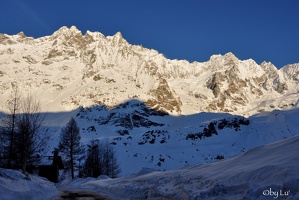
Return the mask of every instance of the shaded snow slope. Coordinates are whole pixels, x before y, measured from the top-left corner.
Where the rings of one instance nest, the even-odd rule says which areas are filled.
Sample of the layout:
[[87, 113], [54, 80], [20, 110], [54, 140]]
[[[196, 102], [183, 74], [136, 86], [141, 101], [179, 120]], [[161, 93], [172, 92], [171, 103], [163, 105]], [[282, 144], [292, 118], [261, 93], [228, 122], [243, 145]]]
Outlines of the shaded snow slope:
[[136, 173], [145, 167], [157, 170], [166, 170], [175, 169], [196, 164], [210, 163], [215, 161], [232, 157], [255, 147], [281, 140], [295, 135], [299, 133], [298, 121], [299, 115], [299, 109], [279, 111], [265, 112], [246, 118], [238, 115], [234, 115], [226, 113], [201, 113], [190, 115], [173, 116], [166, 113], [156, 111], [148, 107], [143, 103], [137, 100], [131, 100], [112, 108], [108, 108], [104, 106], [98, 106], [78, 109], [71, 112], [47, 113], [43, 131], [52, 137], [45, 148], [42, 156], [52, 155], [53, 149], [58, 146], [61, 130], [72, 116], [77, 121], [80, 128], [81, 141], [85, 146], [92, 140], [109, 141], [115, 148], [121, 170], [121, 176], [127, 176]]
[[23, 175], [20, 171], [5, 169], [0, 168], [0, 200], [18, 200], [22, 199], [31, 200], [51, 200], [58, 196], [58, 191], [55, 185], [47, 180], [43, 178], [37, 176], [31, 175]]
[[163, 115], [147, 108], [140, 102], [135, 101], [128, 102], [113, 109], [108, 110], [101, 108], [93, 108], [89, 110], [81, 110], [75, 118], [78, 122], [81, 129], [81, 134], [84, 144], [88, 143], [92, 139], [108, 140], [113, 144], [118, 156], [118, 160], [122, 171], [122, 176], [126, 176], [139, 171], [144, 167], [153, 168], [159, 170], [165, 170], [174, 169], [195, 164], [215, 162], [219, 159], [228, 158], [241, 153], [255, 147], [284, 139], [299, 133], [298, 121], [299, 113], [298, 109], [286, 111], [280, 111], [266, 112], [247, 118], [241, 116], [224, 113], [200, 113], [192, 115], [180, 116]]
[[191, 166], [177, 170], [163, 172], [146, 170], [139, 175], [116, 179], [77, 179], [72, 182], [61, 186], [66, 189], [77, 189], [77, 188], [94, 191], [109, 195], [117, 199], [215, 199], [292, 199], [294, 200], [299, 198], [299, 156], [298, 152], [299, 142], [299, 136], [295, 136], [287, 139], [267, 145], [255, 148], [235, 157], [209, 164]]

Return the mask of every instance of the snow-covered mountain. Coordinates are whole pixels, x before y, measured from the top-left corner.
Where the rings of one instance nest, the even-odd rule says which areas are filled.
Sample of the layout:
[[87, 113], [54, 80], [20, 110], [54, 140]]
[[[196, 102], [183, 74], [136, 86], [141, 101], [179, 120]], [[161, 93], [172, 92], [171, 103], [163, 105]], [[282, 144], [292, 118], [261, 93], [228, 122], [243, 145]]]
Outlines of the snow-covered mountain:
[[207, 163], [233, 156], [252, 148], [289, 137], [299, 133], [298, 123], [299, 107], [299, 64], [287, 65], [279, 70], [270, 63], [264, 62], [258, 66], [252, 59], [240, 61], [231, 52], [224, 55], [213, 55], [209, 61], [201, 63], [197, 62], [190, 63], [184, 60], [169, 60], [156, 51], [145, 48], [140, 45], [131, 45], [122, 37], [121, 33], [106, 37], [100, 33], [87, 31], [84, 35], [74, 27], [63, 27], [51, 35], [35, 39], [27, 36], [22, 32], [16, 35], [0, 34], [0, 114], [7, 112], [6, 103], [14, 87], [19, 86], [24, 96], [29, 92], [34, 94], [41, 103], [42, 111], [47, 113], [44, 130], [52, 134], [48, 149], [50, 153], [57, 145], [61, 128], [74, 116], [81, 129], [82, 142], [86, 144], [92, 139], [108, 139], [117, 151], [123, 175], [135, 173], [143, 167], [148, 167], [163, 170], [172, 169], [199, 163]]
[[17, 83], [24, 91], [29, 90], [39, 97], [45, 111], [67, 111], [78, 108], [80, 106], [86, 107], [101, 104], [112, 107], [132, 98], [138, 98], [152, 108], [165, 111], [174, 114], [192, 114], [200, 112], [228, 112], [236, 114], [249, 115], [263, 110], [268, 111], [276, 109], [298, 107], [299, 73], [299, 64], [288, 65], [279, 70], [270, 63], [264, 62], [258, 65], [252, 59], [241, 61], [231, 53], [223, 55], [212, 55], [209, 61], [200, 63], [196, 62], [190, 63], [184, 60], [169, 60], [157, 51], [145, 48], [140, 45], [130, 45], [119, 32], [112, 36], [105, 36], [98, 32], [87, 31], [84, 35], [73, 25], [71, 28], [63, 27], [51, 35], [35, 39], [27, 36], [22, 32], [16, 35], [0, 34], [0, 76], [1, 110], [5, 110], [4, 103], [9, 95], [12, 87]]

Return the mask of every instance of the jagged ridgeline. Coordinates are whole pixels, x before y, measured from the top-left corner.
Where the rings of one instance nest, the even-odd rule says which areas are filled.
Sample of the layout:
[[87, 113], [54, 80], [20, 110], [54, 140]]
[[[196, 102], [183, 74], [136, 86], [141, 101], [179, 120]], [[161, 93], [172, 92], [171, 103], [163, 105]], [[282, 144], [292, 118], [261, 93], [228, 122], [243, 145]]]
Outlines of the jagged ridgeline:
[[157, 51], [128, 43], [119, 32], [112, 36], [105, 36], [101, 33], [88, 31], [84, 34], [73, 26], [71, 28], [63, 27], [51, 35], [39, 38], [28, 37], [22, 32], [16, 35], [0, 34], [0, 77], [1, 109], [4, 110], [3, 106], [8, 97], [13, 86], [18, 85], [24, 90], [29, 90], [42, 98], [42, 105], [44, 110], [51, 111], [72, 110], [81, 106], [86, 107], [97, 105], [112, 107], [132, 98], [137, 98], [153, 109], [173, 114], [190, 114], [204, 111], [209, 112], [218, 112], [218, 111], [250, 115], [259, 111], [268, 111], [276, 109], [289, 108], [298, 106], [299, 64], [288, 65], [279, 70], [269, 62], [264, 62], [259, 65], [251, 59], [240, 61], [231, 52], [224, 55], [213, 55], [208, 62], [196, 62], [190, 63], [185, 60], [170, 60]]

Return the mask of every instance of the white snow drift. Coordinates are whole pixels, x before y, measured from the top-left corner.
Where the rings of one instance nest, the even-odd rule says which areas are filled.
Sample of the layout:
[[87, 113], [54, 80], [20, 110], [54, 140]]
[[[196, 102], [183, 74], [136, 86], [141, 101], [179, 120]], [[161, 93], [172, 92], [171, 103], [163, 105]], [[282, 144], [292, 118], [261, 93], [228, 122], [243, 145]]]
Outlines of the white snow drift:
[[25, 175], [19, 171], [15, 170], [4, 169], [0, 168], [0, 199], [3, 200], [42, 200], [40, 199], [47, 200], [52, 200], [58, 196], [58, 191], [54, 183], [50, 182], [44, 178], [29, 174]]

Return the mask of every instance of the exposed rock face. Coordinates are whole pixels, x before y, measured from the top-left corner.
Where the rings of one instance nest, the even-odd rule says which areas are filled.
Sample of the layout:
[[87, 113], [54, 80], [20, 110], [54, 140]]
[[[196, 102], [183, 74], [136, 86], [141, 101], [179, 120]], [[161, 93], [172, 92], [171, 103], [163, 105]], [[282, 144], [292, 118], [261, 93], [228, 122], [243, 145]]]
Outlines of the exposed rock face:
[[215, 97], [218, 97], [221, 91], [220, 90], [220, 89], [222, 85], [223, 80], [224, 82], [224, 77], [220, 72], [216, 72], [208, 81], [207, 83], [207, 87], [212, 90]]
[[156, 110], [175, 112], [179, 113], [181, 112], [180, 107], [181, 103], [180, 100], [175, 98], [173, 93], [169, 87], [169, 86], [166, 80], [165, 79], [161, 79], [157, 88], [150, 91], [150, 95], [154, 97], [146, 102], [146, 104], [153, 108], [158, 109]]
[[8, 45], [15, 44], [18, 43], [10, 39], [10, 37], [4, 34], [0, 34], [0, 43], [4, 45]]
[[281, 81], [279, 76], [278, 71], [272, 63], [263, 62], [261, 65], [262, 68], [265, 72], [267, 77], [265, 79], [263, 84], [266, 90], [267, 89], [273, 87], [273, 89], [279, 93], [283, 93], [284, 91], [288, 89], [287, 84]]
[[195, 62], [191, 63], [184, 60], [171, 60], [167, 59], [156, 51], [147, 49], [141, 46], [129, 44], [119, 32], [112, 36], [105, 37], [102, 33], [87, 31], [84, 35], [74, 26], [70, 28], [64, 26], [51, 35], [35, 39], [26, 36], [23, 32], [12, 36], [0, 33], [0, 93], [4, 95], [0, 103], [4, 104], [11, 90], [11, 82], [15, 82], [25, 90], [29, 90], [40, 96], [46, 96], [43, 103], [49, 110], [65, 110], [74, 109], [80, 106], [86, 107], [100, 104], [104, 104], [111, 107], [132, 98], [137, 98], [153, 108], [175, 114], [188, 114], [203, 111], [221, 111], [237, 113], [255, 112], [260, 109], [271, 110], [292, 105], [297, 105], [299, 75], [298, 64], [289, 65], [277, 71], [273, 64], [265, 62], [258, 66], [252, 59], [241, 61], [231, 53], [223, 55], [213, 55], [209, 61], [202, 63]]
[[288, 65], [283, 68], [282, 67], [283, 74], [286, 78], [291, 80], [295, 83], [298, 83], [299, 79], [299, 64], [290, 64], [292, 65]]
[[[252, 97], [255, 99], [261, 99], [265, 93], [270, 93], [274, 96], [284, 95], [288, 90], [288, 80], [282, 75], [280, 70], [277, 70], [273, 64], [264, 62], [259, 66], [251, 61], [247, 63], [238, 60], [230, 52], [222, 57], [212, 57], [210, 61], [210, 65], [212, 64], [214, 68], [218, 69], [208, 80], [206, 83], [207, 88], [211, 89], [215, 98], [213, 102], [208, 105], [207, 109], [213, 111], [221, 110], [227, 112], [234, 112], [252, 102]], [[217, 65], [223, 66], [222, 69]]]
[[[85, 109], [81, 108], [76, 117], [78, 117], [97, 122], [98, 125], [107, 125], [111, 126], [120, 127], [120, 133], [124, 133], [124, 130], [131, 130], [134, 128], [144, 127], [146, 128], [158, 126], [163, 126], [164, 124], [149, 120], [151, 116], [164, 116], [168, 114], [165, 112], [159, 111], [155, 109], [152, 109], [142, 102], [134, 99], [123, 103], [111, 109], [101, 105], [90, 108]], [[90, 119], [91, 114], [95, 110], [102, 115], [93, 116], [95, 117]], [[108, 113], [106, 115], [102, 113]]]

